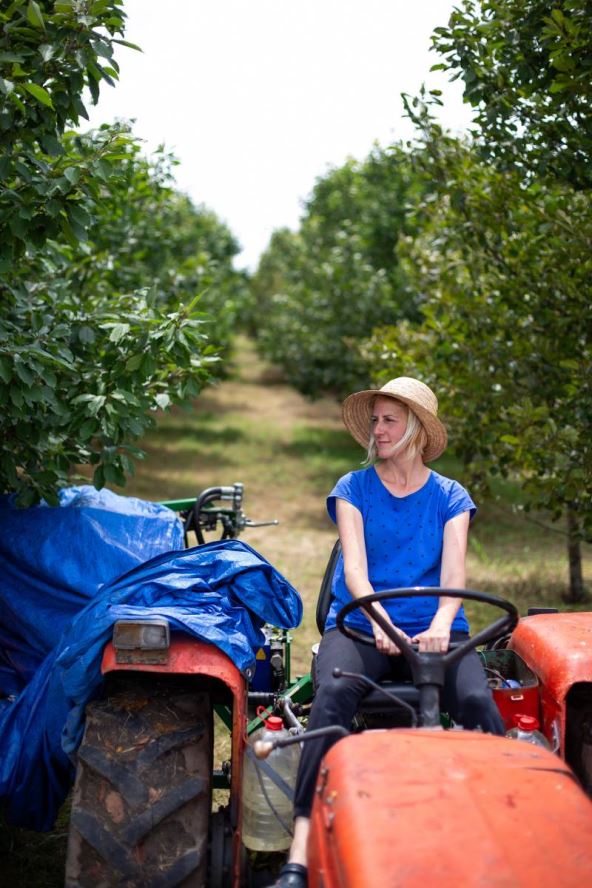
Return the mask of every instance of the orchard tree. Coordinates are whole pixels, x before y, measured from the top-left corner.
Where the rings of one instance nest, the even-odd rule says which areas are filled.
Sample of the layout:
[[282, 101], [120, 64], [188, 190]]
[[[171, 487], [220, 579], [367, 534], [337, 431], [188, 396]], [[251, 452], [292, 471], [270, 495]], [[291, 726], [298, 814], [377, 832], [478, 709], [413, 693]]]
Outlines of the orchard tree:
[[579, 541], [592, 538], [592, 327], [587, 321], [590, 303], [592, 215], [588, 194], [555, 182], [536, 180], [526, 185], [520, 170], [500, 170], [482, 161], [472, 147], [446, 135], [425, 112], [414, 112], [423, 131], [423, 144], [415, 157], [432, 189], [418, 209], [421, 234], [401, 247], [407, 272], [422, 300], [423, 322], [377, 331], [370, 347], [378, 377], [387, 378], [394, 365], [419, 376], [442, 393], [446, 415], [452, 417], [452, 443], [466, 465], [473, 484], [487, 493], [492, 476], [520, 476], [528, 509], [544, 509], [556, 520], [567, 514], [571, 601], [584, 600]]
[[128, 180], [130, 156], [138, 156], [128, 129], [112, 127], [85, 138], [68, 131], [87, 115], [82, 98], [86, 86], [95, 103], [102, 83], [114, 84], [118, 71], [113, 52], [123, 36], [125, 21], [121, 0], [12, 0], [0, 13], [0, 489], [17, 493], [20, 504], [32, 503], [41, 496], [55, 503], [57, 487], [67, 483], [76, 464], [93, 464], [95, 485], [122, 484], [133, 467], [134, 442], [146, 429], [155, 410], [196, 394], [209, 377], [213, 354], [204, 331], [204, 319], [195, 313], [196, 296], [182, 305], [161, 297], [167, 282], [155, 293], [148, 273], [140, 289], [138, 280], [122, 283], [122, 290], [110, 289], [97, 275], [92, 286], [82, 282], [92, 264], [93, 230], [99, 243], [96, 226], [114, 194], [121, 194]]
[[592, 100], [592, 5], [586, 0], [462, 0], [451, 14], [448, 26], [435, 29], [432, 45], [444, 60], [435, 66], [463, 79], [465, 100], [475, 108], [476, 139], [483, 156], [492, 158], [504, 168], [520, 167], [525, 173], [534, 172], [539, 176], [557, 178], [580, 190], [592, 187], [592, 128], [590, 124]]
[[399, 238], [407, 231], [406, 208], [417, 186], [404, 151], [397, 146], [390, 149], [375, 148], [364, 162], [350, 160], [318, 180], [306, 205], [299, 231], [295, 234], [284, 230], [275, 233], [253, 280], [254, 304], [252, 318], [260, 348], [267, 357], [283, 369], [288, 380], [306, 395], [316, 396], [323, 392], [341, 393], [368, 383], [368, 366], [355, 346], [378, 324], [395, 323], [401, 318], [418, 316], [414, 298], [398, 263], [395, 249]]
[[[207, 207], [194, 205], [190, 198], [174, 189], [175, 157], [161, 146], [151, 157], [145, 157], [140, 143], [131, 140], [123, 149], [117, 165], [117, 178], [111, 177], [86, 231], [87, 240], [75, 242], [63, 271], [67, 278], [69, 287], [80, 301], [98, 295], [107, 300], [112, 293], [130, 293], [149, 286], [152, 301], [163, 309], [173, 309], [192, 300], [200, 292], [199, 308], [216, 319], [208, 332], [217, 348], [228, 350], [246, 287], [244, 276], [233, 268], [233, 260], [240, 248], [230, 230]], [[104, 125], [98, 132], [84, 135], [70, 134], [77, 151], [88, 156], [95, 152], [97, 143], [111, 128]]]

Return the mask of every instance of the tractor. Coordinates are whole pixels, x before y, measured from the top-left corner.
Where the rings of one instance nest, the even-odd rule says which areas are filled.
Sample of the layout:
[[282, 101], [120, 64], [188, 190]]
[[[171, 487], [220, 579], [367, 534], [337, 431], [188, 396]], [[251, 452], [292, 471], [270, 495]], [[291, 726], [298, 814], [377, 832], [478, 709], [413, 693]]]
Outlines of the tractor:
[[[353, 633], [344, 618], [358, 606], [382, 623], [372, 605], [390, 596], [444, 595], [476, 600], [502, 610], [504, 615], [447, 654], [420, 653], [383, 624], [409, 664], [409, 682], [368, 684], [368, 693], [349, 733], [334, 727], [338, 739], [323, 760], [318, 776], [309, 845], [309, 885], [313, 888], [358, 888], [426, 884], [511, 886], [580, 885], [592, 882], [592, 739], [592, 613], [536, 613], [521, 619], [512, 603], [477, 591], [432, 589], [395, 589], [349, 603], [338, 616], [339, 631]], [[166, 622], [118, 621], [101, 661], [104, 681], [100, 697], [87, 706], [85, 736], [79, 748], [71, 817], [66, 877], [66, 886], [194, 886], [198, 888], [243, 888], [271, 882], [258, 880], [257, 862], [242, 842], [243, 774], [250, 749], [263, 763], [273, 750], [299, 743], [303, 756], [315, 732], [301, 733], [315, 688], [312, 675], [292, 682], [290, 672], [290, 633], [270, 626], [253, 675], [244, 675], [220, 649], [170, 631]], [[439, 697], [446, 666], [477, 645], [507, 728], [518, 714], [536, 715], [552, 750], [459, 728], [440, 712]], [[168, 504], [184, 517], [186, 534], [194, 530], [199, 544], [204, 542], [203, 530], [221, 527], [223, 537], [232, 539], [249, 523], [242, 511], [242, 486], [208, 489], [192, 504], [183, 500]], [[217, 771], [213, 769], [214, 717], [230, 730], [230, 756]], [[270, 714], [281, 718], [291, 734], [251, 744], [249, 738]], [[336, 543], [323, 580], [316, 618], [321, 632], [327, 612], [332, 574], [340, 550]], [[225, 788], [224, 804], [212, 812], [212, 793]], [[213, 504], [230, 500], [230, 508]]]
[[[281, 697], [283, 712], [298, 725], [291, 708], [308, 697], [307, 680], [290, 683], [290, 632], [266, 626], [265, 643], [257, 652], [256, 670], [245, 675], [220, 648], [170, 630], [167, 620], [137, 620], [116, 621], [102, 660], [103, 684], [100, 697], [87, 706], [84, 737], [78, 750], [67, 853], [66, 882], [68, 886], [124, 885], [129, 886], [236, 886], [244, 884], [247, 857], [241, 839], [242, 805], [242, 773], [248, 734], [258, 729]], [[207, 532], [219, 532], [221, 540], [234, 540], [245, 527], [278, 522], [253, 522], [243, 513], [243, 484], [208, 488], [196, 498], [165, 503], [183, 518], [186, 546], [193, 532], [199, 546], [205, 545]], [[213, 768], [215, 721], [230, 731], [230, 754], [217, 770]], [[215, 814], [211, 813], [213, 791], [219, 791], [225, 802]]]

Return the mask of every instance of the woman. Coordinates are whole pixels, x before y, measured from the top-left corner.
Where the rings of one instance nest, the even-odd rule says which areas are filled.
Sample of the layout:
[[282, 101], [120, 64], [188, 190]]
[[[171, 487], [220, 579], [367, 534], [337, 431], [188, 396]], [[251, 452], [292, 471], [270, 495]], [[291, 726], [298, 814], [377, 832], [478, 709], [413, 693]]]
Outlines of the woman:
[[[366, 688], [354, 679], [333, 679], [333, 668], [365, 675], [376, 681], [391, 672], [399, 650], [382, 629], [359, 609], [350, 614], [347, 622], [374, 638], [374, 648], [346, 637], [336, 629], [336, 613], [350, 600], [387, 589], [417, 586], [464, 588], [468, 526], [477, 508], [462, 485], [429, 469], [426, 464], [441, 455], [447, 444], [447, 432], [437, 416], [437, 399], [429, 387], [414, 378], [397, 377], [378, 390], [363, 391], [350, 395], [343, 404], [343, 421], [354, 438], [368, 450], [368, 467], [342, 476], [327, 500], [329, 515], [337, 523], [343, 553], [333, 579], [333, 598], [317, 657], [317, 689], [308, 726], [309, 730], [336, 723], [349, 728]], [[468, 625], [460, 598], [427, 597], [387, 601], [376, 606], [401, 635], [418, 644], [420, 651], [445, 652], [450, 641], [468, 638]], [[461, 725], [503, 735], [504, 725], [490, 692], [477, 654], [473, 651], [448, 670], [442, 701], [444, 709]], [[334, 740], [327, 738], [305, 744], [296, 785], [294, 835], [289, 857], [276, 884], [279, 888], [305, 888], [307, 879], [306, 867], [310, 812], [319, 762]]]

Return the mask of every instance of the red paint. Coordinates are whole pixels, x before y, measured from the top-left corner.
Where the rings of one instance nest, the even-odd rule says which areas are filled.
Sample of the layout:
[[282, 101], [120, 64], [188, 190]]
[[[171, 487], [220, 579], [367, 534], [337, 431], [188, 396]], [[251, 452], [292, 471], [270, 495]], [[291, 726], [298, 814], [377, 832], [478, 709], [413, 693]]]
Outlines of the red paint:
[[110, 642], [105, 649], [102, 664], [102, 674], [117, 671], [148, 672], [170, 674], [201, 675], [216, 678], [228, 687], [233, 697], [230, 806], [233, 834], [232, 888], [239, 888], [241, 881], [243, 847], [242, 842], [242, 770], [246, 738], [247, 712], [247, 689], [245, 680], [239, 670], [223, 652], [214, 646], [189, 639], [174, 639], [171, 643], [167, 665], [121, 664], [116, 662], [114, 647]]
[[552, 743], [552, 725], [554, 720], [560, 720], [559, 754], [565, 756], [566, 696], [573, 685], [580, 682], [592, 682], [592, 612], [543, 614], [522, 618], [512, 636], [509, 647], [518, 653], [530, 668], [537, 674], [541, 687], [541, 699], [542, 731]]
[[569, 888], [592, 883], [592, 805], [561, 760], [546, 750], [513, 740], [473, 732], [401, 729], [390, 731], [372, 731], [342, 739], [328, 752], [321, 767], [313, 809], [309, 849], [309, 888], [361, 888], [369, 885], [384, 888], [415, 888], [420, 885], [526, 888]]
[[515, 727], [515, 719], [518, 714], [522, 714], [532, 716], [538, 719], [540, 714], [539, 688], [538, 685], [533, 687], [527, 687], [512, 689], [508, 689], [502, 688], [493, 690], [493, 696], [504, 722], [507, 731]]

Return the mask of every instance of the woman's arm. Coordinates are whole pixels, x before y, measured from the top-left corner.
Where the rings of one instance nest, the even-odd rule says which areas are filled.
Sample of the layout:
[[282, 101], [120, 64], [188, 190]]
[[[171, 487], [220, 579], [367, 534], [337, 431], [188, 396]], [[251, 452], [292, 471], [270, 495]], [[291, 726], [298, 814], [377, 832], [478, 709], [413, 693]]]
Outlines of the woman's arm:
[[[353, 598], [359, 598], [363, 596], [373, 594], [374, 590], [369, 581], [362, 514], [358, 509], [344, 499], [336, 498], [336, 516], [344, 563], [344, 571], [346, 586]], [[394, 643], [374, 621], [370, 618], [377, 649], [384, 653], [397, 655], [401, 652]], [[375, 604], [376, 608], [390, 621], [388, 614], [380, 604]], [[405, 634], [395, 627], [397, 632], [407, 638]]]
[[[445, 588], [465, 589], [466, 581], [466, 570], [465, 566], [470, 512], [466, 511], [449, 520], [444, 527], [440, 585]], [[413, 640], [418, 642], [420, 651], [447, 651], [450, 635], [450, 628], [463, 600], [444, 596], [439, 599], [439, 605], [428, 630], [417, 635]]]

